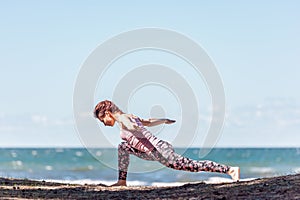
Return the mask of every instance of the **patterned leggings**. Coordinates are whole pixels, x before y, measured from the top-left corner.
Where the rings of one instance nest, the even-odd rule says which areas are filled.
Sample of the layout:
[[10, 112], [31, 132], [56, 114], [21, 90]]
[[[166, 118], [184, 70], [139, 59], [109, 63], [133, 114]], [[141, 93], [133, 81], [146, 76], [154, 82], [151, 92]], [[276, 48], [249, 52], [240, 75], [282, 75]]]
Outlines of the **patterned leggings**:
[[149, 154], [139, 151], [133, 148], [126, 142], [122, 142], [118, 147], [118, 160], [119, 176], [119, 180], [126, 180], [129, 163], [129, 155], [132, 154], [140, 158], [147, 160], [153, 161], [157, 161], [166, 166], [178, 170], [183, 170], [193, 172], [197, 172], [202, 171], [213, 172], [226, 173], [230, 170], [230, 166], [219, 164], [215, 162], [206, 160], [202, 161], [198, 161], [187, 158], [180, 155], [174, 152], [172, 145], [164, 141], [160, 141], [154, 150]]

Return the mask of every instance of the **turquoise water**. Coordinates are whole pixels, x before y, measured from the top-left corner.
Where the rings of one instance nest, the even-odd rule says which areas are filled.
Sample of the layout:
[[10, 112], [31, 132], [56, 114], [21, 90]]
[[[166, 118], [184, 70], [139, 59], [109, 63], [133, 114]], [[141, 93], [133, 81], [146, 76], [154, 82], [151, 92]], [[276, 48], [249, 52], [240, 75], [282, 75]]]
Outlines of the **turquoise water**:
[[[80, 148], [68, 148], [64, 149], [50, 148], [39, 148], [35, 149], [27, 148], [21, 149], [4, 148], [0, 150], [0, 177], [25, 178], [43, 180], [72, 181], [85, 180], [85, 181], [112, 182], [117, 179], [117, 149], [94, 149], [88, 150]], [[253, 178], [266, 177], [297, 173], [300, 173], [300, 148], [214, 148], [208, 155], [201, 159], [212, 160], [221, 163], [241, 167], [241, 178]], [[228, 176], [216, 173], [204, 173], [206, 172], [197, 173], [178, 171], [166, 168], [157, 162], [147, 161], [131, 156], [128, 180], [141, 184], [150, 185], [155, 182], [187, 182], [207, 180], [213, 177], [228, 178]], [[193, 159], [199, 159], [199, 148], [190, 148], [188, 149], [176, 149], [177, 152]]]

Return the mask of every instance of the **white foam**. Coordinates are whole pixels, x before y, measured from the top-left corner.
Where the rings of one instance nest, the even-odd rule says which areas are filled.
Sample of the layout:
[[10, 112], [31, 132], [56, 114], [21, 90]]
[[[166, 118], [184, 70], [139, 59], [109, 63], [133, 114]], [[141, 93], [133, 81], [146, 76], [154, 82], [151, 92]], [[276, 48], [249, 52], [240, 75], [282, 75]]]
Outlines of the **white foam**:
[[[234, 182], [233, 180], [229, 178], [216, 177], [212, 177], [207, 180], [196, 182], [154, 182], [150, 184], [151, 186], [162, 187], [177, 186], [181, 186], [187, 184], [194, 184], [203, 182], [207, 184], [211, 184], [226, 183]], [[84, 184], [92, 185], [96, 185], [100, 184], [109, 185], [116, 183], [116, 181], [98, 180], [83, 179], [77, 180], [62, 180], [48, 179], [44, 181], [51, 182], [67, 184], [73, 184], [86, 185]], [[142, 181], [127, 181], [127, 186], [149, 186], [149, 183]], [[249, 178], [245, 179], [240, 179], [240, 181], [248, 181], [255, 180], [255, 178]]]
[[166, 182], [154, 182], [150, 185], [159, 187], [172, 186], [181, 186], [188, 183], [189, 182], [170, 182], [172, 183]]
[[209, 179], [204, 181], [205, 183], [210, 184], [225, 183], [233, 182], [233, 180], [229, 178], [217, 177], [210, 177]]
[[[172, 183], [166, 182], [154, 182], [150, 185], [155, 186], [161, 187], [168, 186], [181, 186], [187, 184], [195, 184], [203, 182], [207, 184], [215, 184], [226, 183], [230, 183], [235, 182], [235, 181], [229, 178], [216, 177], [212, 177], [207, 180], [195, 182], [170, 182]], [[239, 180], [240, 182], [247, 181], [255, 180], [255, 178], [247, 178], [245, 179], [241, 179]]]
[[106, 184], [106, 182], [109, 183], [113, 184], [113, 181], [109, 181], [93, 180], [88, 179], [72, 180], [65, 180], [51, 179], [47, 179], [43, 181], [50, 182], [58, 183], [69, 184], [77, 184], [81, 185], [88, 184]]
[[292, 170], [296, 173], [300, 173], [300, 167], [299, 168], [295, 168]]
[[127, 185], [130, 186], [145, 186], [148, 184], [146, 182], [140, 181], [127, 181]]
[[[98, 180], [83, 179], [77, 180], [62, 180], [52, 179], [48, 179], [43, 181], [50, 182], [60, 183], [67, 184], [80, 184], [78, 185], [92, 184], [96, 185], [98, 184], [111, 185], [115, 183], [116, 183], [116, 181]], [[170, 182], [172, 183], [164, 182], [154, 182], [150, 185], [152, 186], [162, 187], [165, 186], [181, 186], [188, 183], [190, 182]], [[127, 186], [145, 186], [149, 185], [147, 182], [141, 181], [127, 181]]]
[[[51, 179], [47, 179], [43, 181], [50, 182], [60, 183], [67, 184], [73, 184], [86, 185], [84, 184], [93, 185], [93, 184], [95, 185], [102, 184], [107, 185], [111, 185], [117, 182], [117, 181], [98, 180], [85, 179], [73, 180], [63, 180]], [[143, 186], [147, 185], [147, 183], [142, 181], [127, 181], [127, 185], [130, 186]], [[41, 179], [40, 181], [42, 181]]]

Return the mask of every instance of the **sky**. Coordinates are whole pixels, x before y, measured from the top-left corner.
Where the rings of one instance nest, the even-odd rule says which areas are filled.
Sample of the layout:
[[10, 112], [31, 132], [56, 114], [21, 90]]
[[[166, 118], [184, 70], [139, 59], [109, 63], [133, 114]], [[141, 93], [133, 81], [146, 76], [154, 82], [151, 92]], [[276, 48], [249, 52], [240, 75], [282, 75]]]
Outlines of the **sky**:
[[[0, 104], [0, 147], [84, 147], [79, 136], [74, 118], [73, 95], [76, 79], [84, 62], [97, 47], [112, 37], [130, 30], [148, 27], [154, 27], [176, 31], [189, 37], [203, 48], [213, 61], [222, 79], [226, 97], [226, 119], [221, 136], [215, 145], [219, 147], [300, 147], [300, 94], [297, 90], [300, 84], [300, 24], [299, 1], [192, 1], [186, 2], [164, 1], [132, 1], [128, 2], [118, 1], [103, 2], [99, 1], [31, 1], [0, 0], [0, 89], [1, 93]], [[193, 81], [193, 71], [186, 70], [182, 72], [175, 66], [183, 62], [165, 53], [148, 51], [125, 56], [109, 70], [106, 79], [116, 82], [114, 74], [120, 73], [119, 67], [123, 64], [129, 68], [137, 64], [150, 63], [167, 63]], [[132, 107], [132, 112], [145, 117], [151, 114], [150, 106], [156, 101], [154, 89], [134, 96], [135, 102], [147, 99], [146, 103], [138, 109]], [[199, 136], [195, 138], [193, 146], [198, 146], [205, 137], [202, 132], [207, 128], [209, 103], [201, 104], [204, 108], [200, 118]], [[103, 125], [98, 127], [108, 132], [108, 136], [114, 145], [121, 141], [118, 137], [118, 127], [104, 129]], [[165, 127], [161, 139], [172, 140], [172, 128]], [[99, 87], [95, 94], [95, 102], [102, 98], [110, 98], [109, 94], [100, 95]], [[168, 116], [180, 119], [179, 113], [173, 113], [169, 107], [164, 112]], [[189, 84], [194, 89], [201, 87], [197, 83], [203, 84], [203, 79], [197, 79]], [[170, 95], [156, 87], [158, 93], [168, 99]], [[203, 99], [207, 98], [208, 94], [203, 94]], [[178, 109], [174, 103], [174, 110]]]

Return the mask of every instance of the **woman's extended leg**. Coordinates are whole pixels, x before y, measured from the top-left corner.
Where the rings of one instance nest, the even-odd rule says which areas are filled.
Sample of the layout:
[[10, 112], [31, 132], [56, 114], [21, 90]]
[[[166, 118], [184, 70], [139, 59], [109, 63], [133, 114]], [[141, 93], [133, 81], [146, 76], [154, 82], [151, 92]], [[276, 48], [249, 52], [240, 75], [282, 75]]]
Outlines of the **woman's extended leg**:
[[199, 160], [193, 160], [189, 158], [184, 157], [174, 152], [172, 145], [166, 142], [163, 141], [158, 144], [157, 149], [157, 150], [161, 153], [156, 156], [160, 156], [158, 160], [158, 161], [166, 166], [177, 170], [181, 170], [193, 172], [198, 172], [202, 171], [211, 172], [225, 173], [230, 175], [234, 180], [238, 180], [239, 178], [239, 168], [233, 167], [226, 165], [207, 160], [197, 161]]

